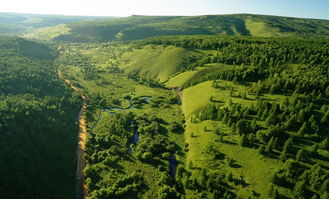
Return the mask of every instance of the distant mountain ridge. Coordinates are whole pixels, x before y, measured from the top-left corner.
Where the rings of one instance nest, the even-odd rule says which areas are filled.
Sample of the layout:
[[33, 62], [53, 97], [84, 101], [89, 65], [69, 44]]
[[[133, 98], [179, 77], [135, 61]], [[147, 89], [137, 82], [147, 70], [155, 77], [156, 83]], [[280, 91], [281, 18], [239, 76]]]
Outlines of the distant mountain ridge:
[[59, 25], [60, 24], [64, 24], [81, 21], [101, 19], [108, 19], [114, 17], [105, 17], [83, 16], [76, 16], [54, 15], [36, 14], [14, 13], [4, 13], [0, 12], [0, 34], [16, 34], [21, 33], [26, 31], [30, 31], [33, 29], [46, 27]]
[[142, 39], [150, 37], [165, 35], [238, 35], [255, 36], [278, 37], [294, 36], [301, 37], [316, 37], [329, 36], [329, 20], [313, 19], [307, 19], [288, 17], [246, 14], [233, 14], [229, 15], [216, 15], [194, 16], [143, 16], [135, 15], [128, 17], [105, 20], [85, 21], [67, 24], [70, 30], [70, 34], [63, 34], [53, 39], [59, 41], [88, 42], [103, 42], [115, 40], [131, 40]]
[[24, 34], [29, 38], [43, 40], [63, 41], [72, 42], [106, 42], [116, 40], [135, 40], [158, 36], [193, 35], [238, 35], [268, 37], [285, 37], [289, 36], [302, 37], [329, 37], [329, 20], [317, 19], [310, 19], [287, 17], [265, 15], [245, 14], [214, 15], [192, 16], [151, 16], [133, 15], [129, 17], [100, 17], [78, 16], [44, 15], [24, 14], [0, 13], [0, 34]]

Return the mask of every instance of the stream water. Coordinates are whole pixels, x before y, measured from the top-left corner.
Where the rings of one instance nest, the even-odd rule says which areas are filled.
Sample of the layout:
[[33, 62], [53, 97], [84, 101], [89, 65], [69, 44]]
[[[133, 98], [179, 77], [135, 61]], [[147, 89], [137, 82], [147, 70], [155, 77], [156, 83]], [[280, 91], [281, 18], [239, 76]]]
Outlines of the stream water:
[[[178, 160], [177, 162], [176, 157], [174, 154], [170, 156], [169, 163], [169, 175], [173, 178], [175, 177], [176, 169], [178, 165]], [[112, 111], [115, 110], [128, 110], [133, 108], [133, 104], [131, 100], [130, 103], [129, 107], [125, 108], [115, 107], [104, 108], [103, 111], [108, 113], [111, 114], [115, 114], [117, 113]], [[132, 144], [137, 144], [139, 140], [139, 135], [137, 131], [136, 130], [130, 142], [128, 142], [127, 149], [128, 147], [128, 151], [132, 153], [133, 151], [131, 147], [129, 146]], [[149, 104], [152, 98], [152, 96], [141, 96], [147, 104]], [[134, 122], [135, 121], [131, 121], [132, 125]]]
[[176, 159], [176, 157], [173, 153], [173, 156], [172, 154], [169, 160], [169, 173], [170, 177], [174, 178], [176, 173], [176, 169], [178, 165], [178, 163]]
[[129, 142], [127, 147], [130, 152], [132, 153], [133, 151], [131, 147], [129, 146], [132, 144], [137, 144], [139, 140], [139, 134], [136, 132], [135, 132], [133, 137], [131, 141]]
[[[129, 107], [125, 108], [117, 107], [111, 107], [103, 109], [103, 111], [104, 111], [110, 114], [116, 114], [116, 113], [112, 111], [115, 110], [128, 110], [133, 108], [133, 104], [131, 100], [130, 103]], [[139, 140], [139, 135], [137, 131], [136, 131], [133, 136], [132, 140], [128, 143], [127, 147], [130, 152], [133, 152], [132, 148], [129, 146], [132, 144], [137, 144]], [[141, 98], [144, 98], [144, 101], [149, 104], [152, 98], [152, 96], [141, 96]], [[132, 125], [134, 122], [135, 121], [131, 121]]]

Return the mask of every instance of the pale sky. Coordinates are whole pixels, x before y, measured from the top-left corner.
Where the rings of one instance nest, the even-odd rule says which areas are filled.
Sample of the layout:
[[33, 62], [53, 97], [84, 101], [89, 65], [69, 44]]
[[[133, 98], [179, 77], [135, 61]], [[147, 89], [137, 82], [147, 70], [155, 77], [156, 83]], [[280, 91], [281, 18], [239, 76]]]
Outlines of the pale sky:
[[39, 14], [53, 14], [76, 15], [109, 16], [129, 16], [134, 14], [143, 15], [194, 15], [217, 14], [248, 13], [299, 17], [312, 18], [318, 18], [329, 19], [329, 0], [1, 0], [0, 8], [0, 12], [34, 13]]

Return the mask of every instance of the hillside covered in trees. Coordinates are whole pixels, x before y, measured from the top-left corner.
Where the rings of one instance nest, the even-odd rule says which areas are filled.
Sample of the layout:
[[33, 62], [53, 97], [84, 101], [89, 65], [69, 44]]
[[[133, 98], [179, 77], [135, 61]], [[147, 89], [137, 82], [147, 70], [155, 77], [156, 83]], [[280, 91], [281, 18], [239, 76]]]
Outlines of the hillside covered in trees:
[[0, 152], [0, 198], [74, 198], [75, 147], [77, 132], [76, 120], [80, 102], [78, 96], [72, 95], [72, 91], [63, 84], [57, 77], [52, 62], [55, 56], [54, 51], [45, 45], [14, 37], [7, 37], [1, 36], [0, 41]]

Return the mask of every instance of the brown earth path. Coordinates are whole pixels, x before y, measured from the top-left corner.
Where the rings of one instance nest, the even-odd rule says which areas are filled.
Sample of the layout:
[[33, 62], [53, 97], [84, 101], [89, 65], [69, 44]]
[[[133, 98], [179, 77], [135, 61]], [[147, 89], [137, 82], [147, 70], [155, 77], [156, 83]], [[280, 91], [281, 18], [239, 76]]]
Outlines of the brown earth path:
[[72, 84], [70, 80], [65, 79], [60, 71], [57, 71], [57, 73], [58, 77], [62, 79], [67, 84], [71, 87], [71, 89], [78, 93], [79, 93], [80, 96], [82, 100], [82, 106], [79, 113], [79, 129], [78, 138], [77, 149], [76, 153], [77, 157], [76, 179], [76, 191], [77, 199], [88, 199], [88, 189], [86, 183], [86, 179], [84, 175], [83, 171], [86, 165], [86, 162], [84, 156], [86, 139], [87, 135], [86, 120], [85, 112], [86, 113], [89, 97], [85, 96], [79, 89]]

